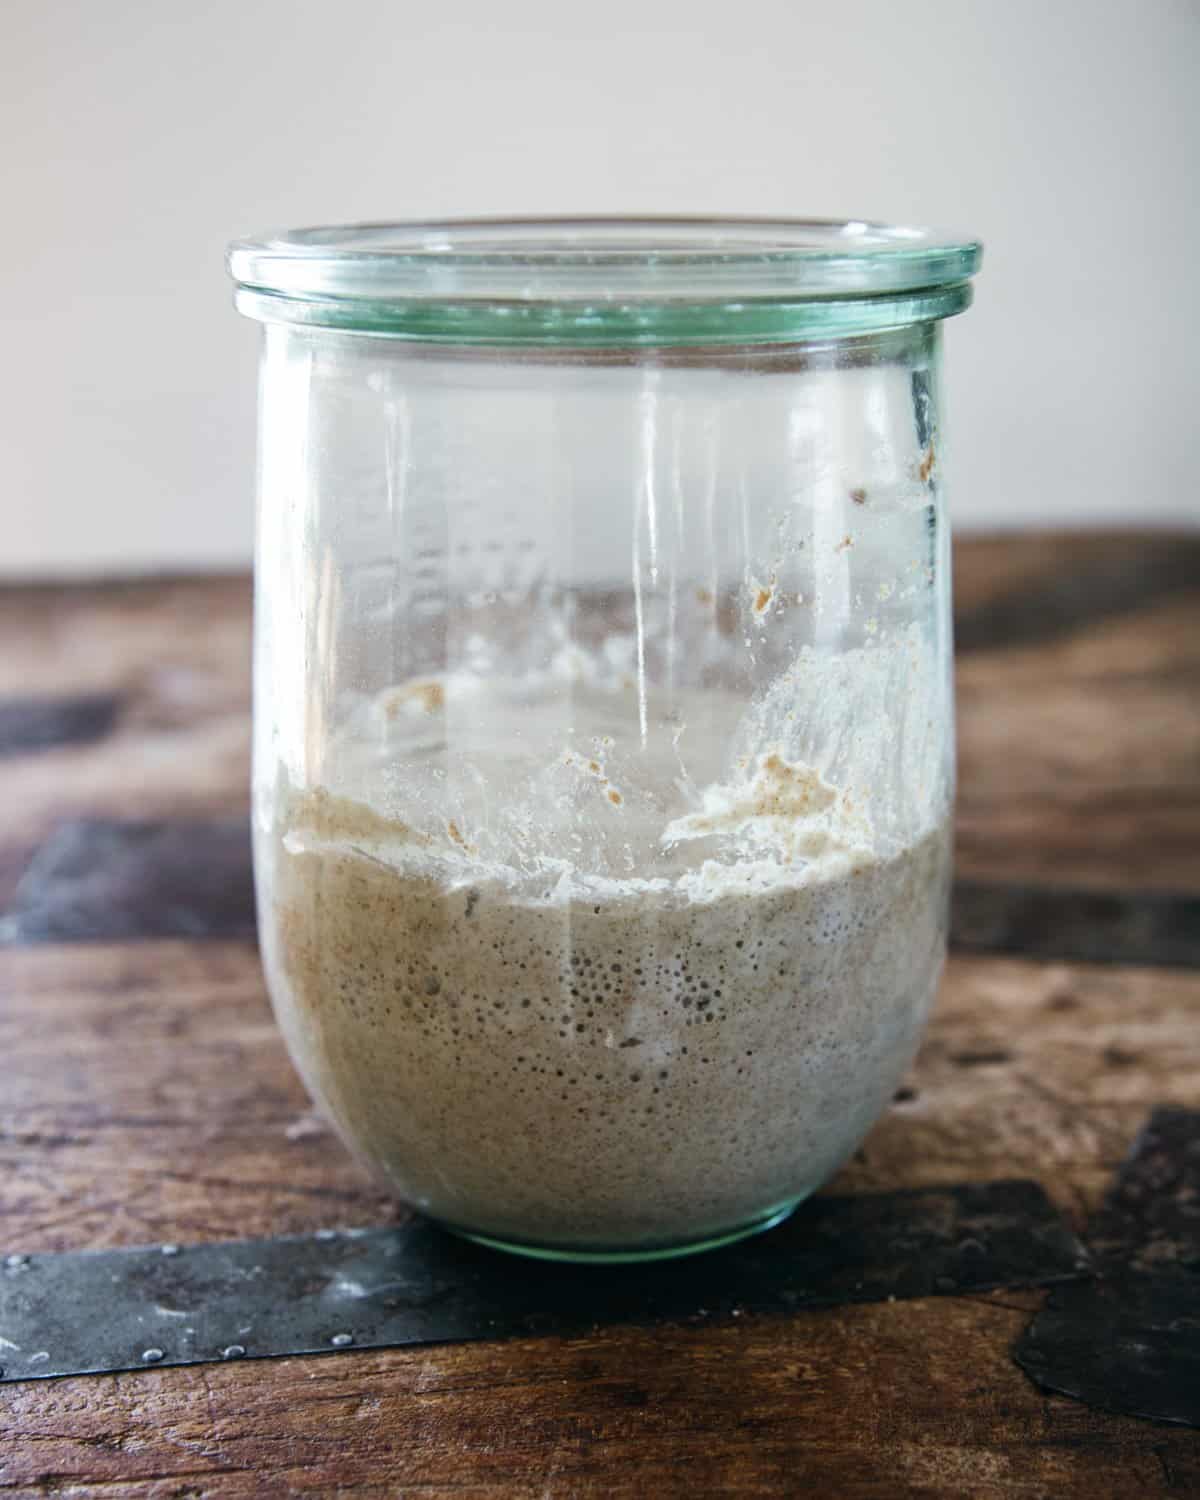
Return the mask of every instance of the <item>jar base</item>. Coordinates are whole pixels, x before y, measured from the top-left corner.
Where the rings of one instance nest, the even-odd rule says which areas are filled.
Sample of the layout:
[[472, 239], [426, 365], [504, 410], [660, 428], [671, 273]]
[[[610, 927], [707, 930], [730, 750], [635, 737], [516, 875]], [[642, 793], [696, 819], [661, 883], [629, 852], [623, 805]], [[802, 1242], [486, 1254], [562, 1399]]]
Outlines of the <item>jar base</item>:
[[635, 1264], [675, 1259], [725, 1247], [778, 1226], [786, 1220], [806, 1197], [806, 1193], [770, 1210], [765, 1214], [741, 1226], [694, 1240], [643, 1249], [631, 1248], [615, 1248], [611, 1249], [546, 1245], [503, 1239], [447, 1224], [441, 1226], [459, 1237], [488, 1248], [527, 1258], [577, 1264]]

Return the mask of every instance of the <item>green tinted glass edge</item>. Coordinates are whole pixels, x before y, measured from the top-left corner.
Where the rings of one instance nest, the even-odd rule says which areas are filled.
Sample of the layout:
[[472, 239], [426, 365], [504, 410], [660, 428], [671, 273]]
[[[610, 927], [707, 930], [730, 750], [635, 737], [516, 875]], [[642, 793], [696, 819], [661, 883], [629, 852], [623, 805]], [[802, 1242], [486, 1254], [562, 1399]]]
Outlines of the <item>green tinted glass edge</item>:
[[870, 333], [951, 317], [969, 307], [973, 290], [966, 281], [900, 293], [859, 298], [749, 299], [734, 301], [637, 301], [596, 304], [583, 302], [396, 299], [382, 300], [292, 297], [245, 286], [237, 288], [234, 302], [239, 311], [262, 322], [295, 324], [418, 342], [585, 347], [773, 343]]

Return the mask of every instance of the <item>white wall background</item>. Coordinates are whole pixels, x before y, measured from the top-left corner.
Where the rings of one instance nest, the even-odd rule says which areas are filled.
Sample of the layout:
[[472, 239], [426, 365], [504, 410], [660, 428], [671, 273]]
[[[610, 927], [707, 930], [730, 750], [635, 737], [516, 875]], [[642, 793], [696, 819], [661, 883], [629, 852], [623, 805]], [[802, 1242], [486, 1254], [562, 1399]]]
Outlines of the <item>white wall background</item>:
[[297, 223], [481, 213], [682, 211], [880, 217], [967, 228], [988, 245], [975, 309], [949, 327], [948, 375], [955, 519], [970, 527], [1104, 523], [1200, 523], [1200, 261], [1200, 6], [1193, 0], [862, 0], [833, 7], [804, 0], [610, 0], [590, 7], [553, 0], [462, 0], [442, 6], [390, 0], [204, 0], [5, 0], [0, 7], [0, 572], [19, 575], [241, 564], [250, 556], [255, 328], [232, 313], [221, 260], [225, 241], [241, 233]]

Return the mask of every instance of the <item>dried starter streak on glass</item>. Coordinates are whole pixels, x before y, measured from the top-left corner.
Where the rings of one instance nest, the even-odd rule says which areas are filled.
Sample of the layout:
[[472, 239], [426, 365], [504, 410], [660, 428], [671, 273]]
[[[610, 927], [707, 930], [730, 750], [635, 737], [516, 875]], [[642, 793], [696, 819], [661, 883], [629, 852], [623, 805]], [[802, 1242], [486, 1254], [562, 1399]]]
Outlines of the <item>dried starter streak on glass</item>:
[[290, 1354], [564, 1333], [619, 1323], [642, 1324], [741, 1314], [786, 1315], [803, 1308], [1052, 1283], [1075, 1277], [1084, 1263], [1080, 1246], [1036, 1183], [1018, 1181], [813, 1200], [782, 1227], [733, 1247], [687, 1260], [633, 1267], [576, 1267], [503, 1257], [455, 1238], [420, 1219], [389, 1229], [321, 1231], [314, 1235], [216, 1244], [0, 1257], [0, 1359], [4, 1381]]

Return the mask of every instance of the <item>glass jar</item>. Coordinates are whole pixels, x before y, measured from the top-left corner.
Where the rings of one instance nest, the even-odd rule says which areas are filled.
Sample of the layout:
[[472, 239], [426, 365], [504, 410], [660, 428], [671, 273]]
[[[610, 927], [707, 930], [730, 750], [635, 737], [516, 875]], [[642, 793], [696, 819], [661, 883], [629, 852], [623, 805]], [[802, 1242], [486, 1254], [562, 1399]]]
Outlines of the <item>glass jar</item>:
[[853, 1151], [889, 1100], [917, 1045], [944, 961], [953, 787], [950, 575], [939, 382], [940, 320], [966, 307], [980, 246], [966, 239], [862, 223], [596, 220], [400, 224], [303, 231], [232, 247], [239, 308], [263, 322], [256, 613], [254, 828], [262, 949], [272, 1000], [297, 1069], [351, 1151], [390, 1190], [455, 1231], [514, 1251], [582, 1260], [651, 1258], [707, 1248], [779, 1222]]

